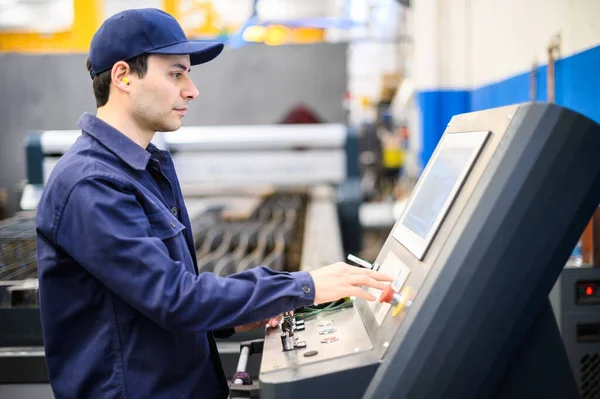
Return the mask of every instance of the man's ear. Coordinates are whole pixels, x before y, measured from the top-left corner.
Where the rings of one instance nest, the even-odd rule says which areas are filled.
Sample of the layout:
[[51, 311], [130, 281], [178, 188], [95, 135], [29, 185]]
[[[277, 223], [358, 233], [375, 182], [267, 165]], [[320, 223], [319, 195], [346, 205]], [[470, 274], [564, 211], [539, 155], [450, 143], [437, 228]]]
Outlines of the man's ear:
[[129, 84], [131, 83], [130, 76], [131, 71], [129, 65], [123, 61], [119, 61], [113, 65], [113, 67], [111, 70], [111, 80], [114, 85], [119, 88], [127, 91]]

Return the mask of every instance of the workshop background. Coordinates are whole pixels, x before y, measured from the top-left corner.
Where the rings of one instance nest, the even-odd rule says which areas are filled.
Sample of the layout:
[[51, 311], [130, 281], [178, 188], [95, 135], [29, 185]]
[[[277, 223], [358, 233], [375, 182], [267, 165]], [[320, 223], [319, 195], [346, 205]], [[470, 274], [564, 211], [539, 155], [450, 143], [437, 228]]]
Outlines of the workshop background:
[[[343, 126], [349, 140], [342, 145], [345, 158], [343, 181], [336, 181], [335, 202], [343, 237], [339, 254], [344, 258], [350, 252], [372, 263], [403, 208], [404, 204], [453, 115], [534, 100], [559, 103], [600, 122], [600, 21], [600, 0], [581, 0], [0, 0], [0, 221], [25, 213], [23, 197], [31, 174], [26, 145], [31, 134], [59, 130], [78, 130], [76, 122], [83, 112], [96, 113], [91, 81], [85, 65], [89, 41], [104, 19], [126, 8], [160, 7], [177, 18], [190, 39], [225, 42], [225, 52], [212, 63], [193, 68], [191, 75], [200, 92], [183, 121], [185, 127], [240, 127], [315, 124]], [[11, 390], [9, 398], [23, 397], [18, 389]], [[48, 390], [42, 386], [38, 397]], [[0, 332], [7, 326], [0, 321]], [[0, 261], [0, 283], [3, 275]]]
[[[201, 93], [185, 119], [186, 125], [233, 125], [276, 123], [295, 105], [305, 104], [325, 122], [346, 122], [369, 134], [391, 114], [391, 129], [404, 128], [406, 173], [414, 179], [430, 155], [452, 114], [535, 99], [548, 100], [547, 67], [550, 56], [555, 63], [554, 100], [598, 120], [600, 116], [597, 95], [600, 79], [593, 71], [599, 60], [600, 27], [595, 18], [600, 5], [596, 0], [505, 0], [418, 0], [408, 6], [392, 0], [222, 0], [218, 1], [184, 0], [3, 0], [0, 4], [0, 99], [0, 187], [7, 197], [2, 203], [6, 217], [16, 213], [26, 176], [23, 142], [29, 131], [53, 129], [74, 129], [78, 116], [85, 111], [95, 111], [91, 86], [84, 64], [89, 40], [103, 19], [125, 8], [160, 7], [178, 18], [191, 38], [225, 41], [226, 55], [194, 72], [193, 76]], [[363, 166], [374, 162], [369, 151], [361, 157]]]

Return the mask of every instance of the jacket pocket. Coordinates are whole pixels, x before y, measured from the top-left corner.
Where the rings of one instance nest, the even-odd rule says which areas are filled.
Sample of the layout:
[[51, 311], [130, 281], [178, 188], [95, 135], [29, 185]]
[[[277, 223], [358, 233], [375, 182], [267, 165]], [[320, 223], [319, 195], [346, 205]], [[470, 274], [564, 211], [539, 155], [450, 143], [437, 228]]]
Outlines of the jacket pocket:
[[169, 212], [165, 210], [166, 211], [153, 214], [148, 216], [150, 222], [151, 230], [151, 235], [164, 240], [177, 236], [185, 227], [176, 217]]

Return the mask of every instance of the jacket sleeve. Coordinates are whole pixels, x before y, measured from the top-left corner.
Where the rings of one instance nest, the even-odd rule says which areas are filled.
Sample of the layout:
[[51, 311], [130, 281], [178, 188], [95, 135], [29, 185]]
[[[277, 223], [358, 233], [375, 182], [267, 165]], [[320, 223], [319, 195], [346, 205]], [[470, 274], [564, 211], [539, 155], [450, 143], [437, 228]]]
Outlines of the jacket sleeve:
[[164, 328], [173, 331], [204, 331], [225, 329], [272, 317], [295, 308], [312, 304], [314, 300], [314, 284], [309, 272], [277, 272], [265, 267], [258, 267], [226, 277], [220, 277], [211, 273], [191, 274], [182, 263], [173, 259], [169, 254], [169, 249], [163, 240], [153, 236], [149, 219], [129, 184], [114, 177], [98, 176], [87, 178], [77, 183], [71, 191], [63, 209], [56, 217], [54, 239], [57, 245], [116, 295]]

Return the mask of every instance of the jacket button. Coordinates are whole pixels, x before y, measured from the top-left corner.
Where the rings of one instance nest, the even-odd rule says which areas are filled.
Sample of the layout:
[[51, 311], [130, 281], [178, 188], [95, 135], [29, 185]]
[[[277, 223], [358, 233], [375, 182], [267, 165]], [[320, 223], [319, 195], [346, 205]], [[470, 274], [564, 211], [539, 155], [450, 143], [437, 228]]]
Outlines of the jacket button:
[[178, 211], [176, 207], [172, 207], [174, 208], [171, 208], [171, 213], [175, 216], [177, 217]]
[[306, 284], [305, 283], [302, 287], [302, 291], [306, 294], [309, 294], [311, 291], [310, 287]]

